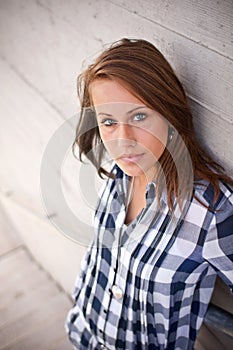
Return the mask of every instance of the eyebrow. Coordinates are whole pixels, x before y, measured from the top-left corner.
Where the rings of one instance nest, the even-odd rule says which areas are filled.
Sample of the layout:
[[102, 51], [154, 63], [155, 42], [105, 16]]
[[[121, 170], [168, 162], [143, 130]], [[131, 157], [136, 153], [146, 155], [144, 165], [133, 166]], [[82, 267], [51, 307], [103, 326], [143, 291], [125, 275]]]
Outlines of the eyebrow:
[[146, 106], [144, 105], [140, 105], [142, 106], [139, 106], [127, 112], [127, 114], [130, 114], [135, 111], [139, 109], [146, 108]]
[[[146, 108], [146, 107], [145, 105], [141, 105], [141, 106], [136, 107], [126, 113], [128, 115], [139, 109]], [[97, 115], [99, 116], [102, 115], [110, 117], [112, 116], [111, 114], [103, 112], [99, 112]]]

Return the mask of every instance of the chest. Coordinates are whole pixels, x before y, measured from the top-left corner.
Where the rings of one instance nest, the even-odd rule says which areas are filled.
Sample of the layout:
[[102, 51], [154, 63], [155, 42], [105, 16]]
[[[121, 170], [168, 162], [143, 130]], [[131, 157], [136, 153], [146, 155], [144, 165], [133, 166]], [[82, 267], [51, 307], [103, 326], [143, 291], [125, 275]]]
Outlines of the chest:
[[127, 209], [126, 213], [125, 224], [129, 224], [131, 222], [139, 215], [142, 210], [146, 205], [146, 201], [144, 192], [140, 191], [134, 191], [132, 198], [130, 198]]

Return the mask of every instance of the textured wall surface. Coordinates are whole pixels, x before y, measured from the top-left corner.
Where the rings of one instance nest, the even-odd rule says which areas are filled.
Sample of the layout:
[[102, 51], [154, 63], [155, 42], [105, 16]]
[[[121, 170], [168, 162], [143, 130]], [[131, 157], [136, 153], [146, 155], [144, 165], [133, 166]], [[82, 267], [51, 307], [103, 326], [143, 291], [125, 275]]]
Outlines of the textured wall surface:
[[[79, 110], [76, 95], [76, 78], [82, 67], [84, 60], [88, 64], [104, 45], [123, 37], [144, 38], [154, 43], [168, 59], [183, 83], [190, 99], [199, 139], [226, 168], [231, 174], [233, 170], [233, 34], [233, 0], [167, 0], [147, 1], [101, 0], [0, 0], [0, 72], [1, 76], [0, 113], [1, 120], [0, 137], [0, 150], [1, 164], [0, 177], [1, 201], [15, 227], [38, 260], [57, 280], [69, 293], [72, 289], [73, 284], [85, 247], [68, 239], [60, 232], [59, 228], [52, 225], [47, 216], [62, 218], [63, 208], [46, 213], [41, 200], [40, 179], [41, 164], [48, 144], [57, 129]], [[69, 207], [84, 225], [76, 225], [77, 235], [85, 235], [85, 224], [91, 222], [92, 203], [85, 203], [85, 192], [95, 176], [80, 190], [80, 181], [77, 177], [81, 169], [68, 150], [63, 163], [62, 188]], [[56, 200], [56, 191], [50, 190], [52, 194]], [[53, 160], [51, 156], [50, 162], [53, 167]], [[93, 188], [98, 187], [98, 180], [96, 184]], [[69, 233], [69, 226], [65, 233]]]

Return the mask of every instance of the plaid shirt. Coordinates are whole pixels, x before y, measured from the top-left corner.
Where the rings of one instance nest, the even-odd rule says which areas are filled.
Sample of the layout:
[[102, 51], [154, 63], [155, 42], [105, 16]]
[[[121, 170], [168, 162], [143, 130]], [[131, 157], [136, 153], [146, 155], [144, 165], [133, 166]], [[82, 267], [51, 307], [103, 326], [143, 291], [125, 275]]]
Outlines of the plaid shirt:
[[[201, 325], [210, 300], [217, 273], [232, 289], [233, 283], [233, 190], [220, 182], [220, 196], [212, 211], [207, 209], [192, 197], [185, 216], [180, 219], [178, 214], [172, 218], [164, 194], [159, 210], [155, 198], [155, 183], [153, 182], [147, 186], [146, 207], [136, 219], [127, 227], [124, 223], [126, 212], [125, 202], [129, 178], [116, 165], [114, 169], [116, 179], [108, 179], [101, 193], [94, 220], [95, 237], [93, 243], [88, 249], [82, 264], [81, 272], [78, 276], [74, 293], [75, 305], [68, 314], [66, 329], [75, 348], [81, 350], [152, 349], [179, 349], [184, 350], [193, 348], [197, 333]], [[209, 207], [213, 201], [213, 187], [204, 183], [194, 186], [195, 196]], [[116, 299], [111, 290], [113, 284], [119, 285], [124, 292], [122, 299]]]

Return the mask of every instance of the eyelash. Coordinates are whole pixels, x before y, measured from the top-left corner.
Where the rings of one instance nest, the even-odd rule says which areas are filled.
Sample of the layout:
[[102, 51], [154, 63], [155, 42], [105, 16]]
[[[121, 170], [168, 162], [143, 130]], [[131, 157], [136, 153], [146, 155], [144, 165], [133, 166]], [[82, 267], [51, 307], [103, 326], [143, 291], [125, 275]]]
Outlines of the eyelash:
[[[140, 122], [144, 121], [147, 117], [148, 116], [144, 113], [137, 113], [139, 114], [135, 114], [132, 118], [132, 122]], [[110, 118], [107, 118], [101, 121], [101, 125], [103, 125], [107, 127], [110, 127], [118, 123], [118, 122]], [[141, 118], [137, 119], [135, 118], [139, 116], [139, 117]]]
[[133, 119], [134, 119], [139, 116], [140, 116], [140, 119], [138, 120], [135, 121], [140, 121], [138, 122], [143, 121], [146, 119], [147, 115], [144, 113], [139, 113], [135, 115], [134, 115]]
[[118, 123], [112, 119], [108, 118], [105, 119], [101, 121], [101, 125], [103, 125], [107, 127], [113, 126], [114, 125]]

